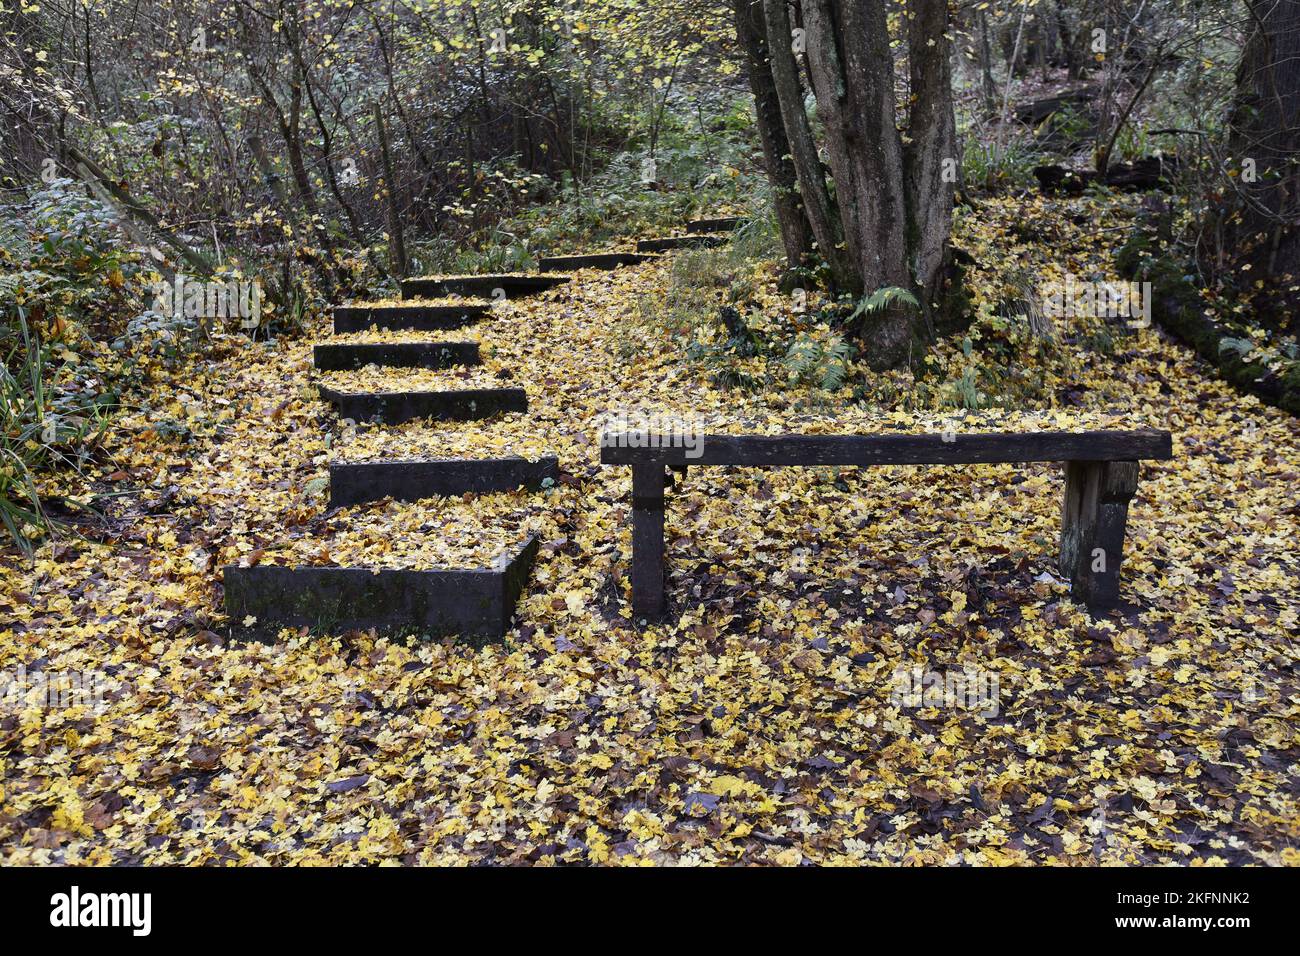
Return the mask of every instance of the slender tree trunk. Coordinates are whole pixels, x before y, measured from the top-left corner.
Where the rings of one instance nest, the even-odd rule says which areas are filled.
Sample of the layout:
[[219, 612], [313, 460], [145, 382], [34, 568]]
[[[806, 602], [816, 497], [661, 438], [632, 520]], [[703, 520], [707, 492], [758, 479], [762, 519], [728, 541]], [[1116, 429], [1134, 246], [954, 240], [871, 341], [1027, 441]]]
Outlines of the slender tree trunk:
[[1247, 0], [1253, 26], [1245, 44], [1237, 73], [1237, 92], [1231, 112], [1229, 148], [1239, 174], [1234, 179], [1240, 194], [1236, 218], [1229, 220], [1227, 248], [1235, 251], [1237, 267], [1249, 262], [1251, 281], [1262, 279], [1284, 287], [1300, 278], [1300, 0]]
[[749, 82], [755, 101], [757, 123], [767, 172], [773, 188], [774, 205], [790, 269], [794, 270], [806, 264], [812, 245], [812, 233], [799, 195], [797, 176], [791, 156], [790, 144], [782, 124], [779, 100], [771, 69], [765, 24], [760, 0], [733, 0], [737, 34], [744, 52]]
[[388, 47], [383, 30], [377, 17], [372, 12], [371, 21], [375, 28], [375, 36], [384, 65], [384, 76], [389, 95], [406, 134], [407, 140], [421, 162], [422, 167], [426, 173], [431, 174], [435, 172], [435, 165], [422, 146], [420, 138], [416, 135], [411, 121], [396, 88], [392, 59]]
[[1152, 59], [1144, 77], [1130, 96], [1126, 104], [1119, 109], [1113, 120], [1113, 124], [1108, 127], [1099, 123], [1098, 136], [1098, 145], [1095, 153], [1094, 164], [1099, 177], [1104, 181], [1112, 159], [1115, 145], [1130, 116], [1155, 77], [1160, 65], [1160, 57]]
[[[301, 56], [292, 56], [300, 40], [296, 30], [290, 25], [284, 32], [292, 60], [289, 84], [289, 103], [287, 114], [271, 88], [270, 81], [251, 60], [247, 60], [248, 75], [260, 92], [264, 105], [273, 116], [286, 149], [291, 178], [301, 206], [307, 229], [313, 233], [324, 255], [319, 275], [327, 293], [333, 294], [335, 285], [347, 281], [335, 254], [335, 244], [323, 220], [302, 153], [301, 121], [303, 92], [303, 76], [300, 68]], [[273, 177], [271, 163], [260, 141], [249, 139], [266, 179], [273, 183], [277, 199], [282, 203], [282, 213], [288, 221], [296, 218], [277, 177]], [[250, 26], [240, 18], [245, 30]]]
[[1006, 83], [1004, 87], [997, 145], [998, 153], [1002, 151], [1007, 131], [1009, 127], [1011, 98], [1016, 72], [1014, 68], [1019, 56], [1027, 12], [1027, 7], [1022, 7], [1010, 56], [1009, 55]]
[[333, 167], [333, 134], [321, 110], [316, 96], [311, 74], [302, 55], [301, 48], [295, 44], [293, 51], [298, 70], [302, 78], [304, 90], [321, 138], [322, 165], [325, 173], [326, 182], [347, 223], [349, 233], [358, 246], [365, 246], [365, 239], [354, 211], [342, 191]]
[[390, 261], [393, 272], [399, 279], [407, 276], [407, 258], [400, 214], [397, 198], [396, 186], [388, 139], [380, 104], [377, 99], [373, 104], [373, 109], [377, 135], [379, 141], [384, 180], [384, 193], [388, 216]]
[[792, 48], [792, 34], [785, 0], [764, 0], [763, 5], [773, 80], [775, 84], [784, 128], [788, 139], [807, 218], [821, 256], [827, 261], [834, 285], [852, 290], [861, 288], [843, 244], [840, 218], [827, 188], [818, 153], [804, 105], [804, 96]]
[[1058, 24], [1059, 36], [1063, 56], [1067, 70], [1067, 77], [1073, 81], [1083, 77], [1083, 58], [1077, 46], [1079, 36], [1073, 26], [1074, 13], [1067, 8], [1063, 8], [1059, 11]]
[[6, 77], [5, 86], [13, 92], [14, 100], [5, 99], [14, 112], [14, 118], [0, 127], [0, 143], [3, 147], [6, 163], [0, 170], [9, 175], [13, 170], [7, 163], [15, 163], [29, 175], [38, 176], [44, 172], [46, 161], [61, 161], [59, 121], [47, 105], [55, 101], [51, 93], [49, 78], [42, 76], [42, 62], [38, 57], [49, 53], [55, 47], [47, 23], [48, 14], [38, 9], [28, 12], [18, 10], [19, 4], [6, 4], [0, 11], [0, 50], [7, 68], [13, 68], [12, 80]]
[[[808, 35], [808, 61], [819, 112], [825, 126], [827, 150], [843, 225], [846, 250], [857, 271], [858, 288], [867, 294], [886, 287], [909, 289], [912, 283], [908, 265], [908, 223], [902, 140], [895, 121], [894, 72], [883, 3], [878, 0], [845, 3], [840, 0], [804, 0], [803, 13]], [[900, 302], [870, 315], [864, 333], [868, 362], [875, 367], [890, 367], [903, 362], [911, 352], [916, 311]]]
[[948, 248], [959, 164], [952, 92], [948, 5], [946, 0], [913, 0], [907, 16], [911, 104], [905, 153], [911, 233], [910, 240], [915, 281], [927, 318], [937, 304], [948, 262]]
[[979, 62], [981, 74], [982, 94], [985, 110], [991, 117], [996, 109], [996, 87], [991, 68], [992, 59], [987, 16], [982, 9], [978, 14], [980, 36], [979, 53]]
[[291, 205], [283, 184], [282, 178], [275, 170], [266, 151], [264, 140], [259, 132], [252, 132], [247, 136], [246, 140], [262, 175], [265, 186], [271, 194], [279, 211], [286, 219], [291, 218]]

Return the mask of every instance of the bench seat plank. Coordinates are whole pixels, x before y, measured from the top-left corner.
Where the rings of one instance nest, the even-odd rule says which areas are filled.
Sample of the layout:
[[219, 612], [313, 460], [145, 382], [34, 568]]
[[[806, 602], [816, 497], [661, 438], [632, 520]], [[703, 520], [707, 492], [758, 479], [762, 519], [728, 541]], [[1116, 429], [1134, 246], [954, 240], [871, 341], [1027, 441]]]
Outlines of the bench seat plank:
[[624, 464], [780, 466], [852, 466], [1134, 460], [1169, 460], [1172, 456], [1171, 435], [1166, 431], [1144, 429], [1070, 432], [840, 435], [704, 436], [698, 457], [689, 457], [686, 447], [632, 447], [637, 444], [649, 444], [645, 436], [636, 432], [603, 434], [601, 442], [601, 464]]

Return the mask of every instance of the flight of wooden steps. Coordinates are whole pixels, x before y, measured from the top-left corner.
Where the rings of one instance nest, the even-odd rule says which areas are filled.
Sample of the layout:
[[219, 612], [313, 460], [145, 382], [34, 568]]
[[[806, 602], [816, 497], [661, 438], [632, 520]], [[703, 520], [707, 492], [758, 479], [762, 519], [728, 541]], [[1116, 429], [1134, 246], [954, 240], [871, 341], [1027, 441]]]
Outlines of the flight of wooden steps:
[[[329, 632], [374, 628], [378, 633], [427, 637], [456, 636], [498, 640], [504, 638], [538, 552], [538, 540], [531, 535], [484, 567], [424, 570], [263, 564], [223, 568], [225, 601], [232, 637], [274, 641], [285, 626]], [[740, 220], [719, 218], [688, 221], [685, 235], [640, 240], [636, 251], [541, 257], [538, 274], [415, 277], [401, 281], [402, 304], [349, 304], [333, 308], [333, 332], [340, 335], [371, 330], [425, 332], [456, 330], [489, 319], [497, 302], [545, 292], [570, 281], [567, 271], [591, 268], [612, 269], [648, 262], [667, 250], [719, 246]], [[409, 502], [426, 498], [544, 489], [559, 481], [559, 460], [550, 455], [534, 461], [519, 458], [340, 461], [329, 465], [329, 509], [352, 507], [388, 499]], [[393, 425], [419, 418], [446, 421], [476, 419], [507, 412], [527, 413], [528, 401], [523, 388], [348, 393], [320, 384], [319, 393], [344, 419]], [[313, 346], [314, 365], [318, 371], [349, 371], [369, 366], [437, 369], [481, 363], [478, 343], [461, 341], [325, 342]], [[465, 302], [419, 304], [410, 300], [467, 297]]]

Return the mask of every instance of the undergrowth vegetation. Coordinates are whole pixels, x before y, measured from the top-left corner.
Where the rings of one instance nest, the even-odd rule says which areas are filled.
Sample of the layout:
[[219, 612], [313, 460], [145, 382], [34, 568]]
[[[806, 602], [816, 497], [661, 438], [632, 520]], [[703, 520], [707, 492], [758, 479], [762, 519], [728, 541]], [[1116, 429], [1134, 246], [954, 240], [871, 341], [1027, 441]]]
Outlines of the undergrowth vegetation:
[[[1229, 206], [1244, 171], [1224, 145], [1242, 29], [1195, 0], [852, 4], [885, 30], [843, 30], [847, 85], [834, 83], [826, 42], [785, 70], [746, 33], [743, 5], [570, 0], [230, 4], [106, 0], [69, 6], [21, 3], [0, 37], [0, 328], [0, 681], [73, 672], [104, 678], [102, 700], [63, 706], [1, 691], [0, 730], [0, 861], [19, 864], [1050, 864], [1297, 864], [1296, 421], [1245, 392], [1300, 390], [1294, 311], [1264, 308], [1252, 270], [1232, 259]], [[462, 296], [401, 299], [404, 276], [535, 272], [543, 256], [619, 252], [721, 216], [738, 227], [617, 269], [578, 269], [551, 287], [454, 313], [455, 329], [409, 329], [393, 307], [464, 306]], [[1147, 307], [1214, 319], [1182, 330], [1094, 307], [1062, 313], [1047, 290], [1074, 281], [1095, 290], [1122, 278], [1153, 283]], [[696, 453], [721, 434], [810, 467], [674, 467], [660, 497], [664, 440]], [[1082, 558], [1095, 539], [1093, 576], [1123, 560], [1120, 606], [1085, 607]], [[974, 671], [993, 682], [980, 702], [899, 694], [923, 669], [937, 690]], [[894, 441], [954, 468], [849, 457], [870, 467], [824, 465], [834, 447], [890, 448]], [[256, 316], [214, 314], [205, 293], [225, 284], [259, 292]], [[351, 303], [390, 325], [333, 334], [331, 308]], [[863, 138], [907, 155], [864, 174], [852, 163]], [[751, 5], [767, 36], [783, 40], [791, 3]], [[876, 103], [882, 90], [899, 110], [836, 117], [837, 98]], [[491, 628], [473, 640], [449, 613], [470, 606]], [[920, 89], [949, 58], [952, 98]], [[658, 621], [637, 606], [661, 585], [668, 613]], [[787, 95], [758, 111], [765, 68]], [[799, 154], [793, 180], [780, 169], [782, 135]], [[239, 586], [261, 580], [266, 602], [241, 605]], [[643, 467], [604, 466], [622, 441]], [[888, 202], [891, 229], [861, 229]], [[981, 440], [930, 457], [958, 432]], [[1094, 17], [1115, 45], [1092, 50]], [[902, 315], [903, 335], [872, 335]]]
[[[128, 401], [148, 406], [153, 372], [219, 350], [229, 330], [155, 309], [150, 287], [190, 268], [179, 247], [212, 264], [212, 278], [257, 278], [266, 292], [266, 316], [253, 338], [297, 335], [333, 301], [398, 297], [388, 213], [405, 214], [408, 273], [528, 272], [542, 256], [632, 248], [637, 236], [678, 234], [692, 216], [738, 216], [742, 222], [723, 247], [677, 252], [668, 285], [640, 296], [624, 313], [624, 349], [641, 348], [644, 329], [719, 387], [827, 408], [851, 404], [883, 409], [1031, 409], [1070, 404], [1081, 369], [1124, 356], [1130, 330], [1114, 320], [1076, 315], [1058, 328], [1041, 311], [1041, 285], [1068, 272], [1091, 281], [1105, 281], [1114, 245], [1144, 227], [1162, 235], [1169, 257], [1205, 286], [1206, 306], [1226, 331], [1218, 350], [1235, 364], [1285, 382], [1300, 378], [1294, 325], [1256, 322], [1248, 286], [1198, 272], [1198, 231], [1221, 198], [1222, 178], [1201, 147], [1222, 134], [1236, 50], [1228, 33], [1197, 35], [1194, 56], [1172, 58], [1117, 128], [1094, 97], [1133, 92], [1100, 58], [1086, 77], [1079, 63], [982, 64], [974, 24], [968, 24], [956, 92], [961, 184], [953, 245], [967, 254], [970, 303], [959, 329], [946, 331], [906, 369], [871, 372], [858, 333], [864, 313], [887, 304], [888, 288], [856, 300], [828, 293], [824, 264], [788, 269], [755, 130], [752, 96], [730, 48], [731, 18], [719, 8], [687, 39], [669, 13], [624, 4], [590, 19], [547, 5], [489, 77], [471, 48], [432, 47], [452, 64], [447, 103], [424, 101], [431, 61], [424, 24], [377, 21], [359, 28], [381, 44], [381, 64], [348, 61], [346, 78], [327, 63], [305, 79], [315, 130], [282, 130], [286, 155], [250, 140], [253, 155], [225, 155], [229, 118], [187, 119], [183, 103], [149, 92], [137, 121], [86, 128], [86, 149], [113, 157], [116, 181], [171, 212], [150, 228], [72, 179], [45, 177], [11, 193], [0, 228], [0, 355], [4, 355], [4, 455], [0, 501], [6, 529], [25, 549], [53, 527], [40, 497], [40, 474], [92, 456], [112, 409]], [[1146, 201], [1142, 218], [1104, 186], [1062, 199], [1064, 216], [1054, 218], [1034, 195], [1037, 168], [1052, 163], [1087, 165], [1113, 131], [1113, 162], [1178, 152], [1163, 199]], [[383, 107], [402, 207], [392, 207], [373, 142], [382, 122], [369, 109], [333, 124], [320, 112], [329, 83], [397, 96]], [[325, 34], [253, 36], [264, 53], [289, 61], [332, 37]], [[205, 61], [186, 65], [197, 78], [238, 86], [243, 81]], [[268, 109], [281, 108], [274, 87], [251, 71], [246, 78]], [[1015, 38], [1014, 10], [990, 13], [1004, 42]], [[461, 118], [474, 111], [496, 117], [477, 139]], [[442, 137], [435, 143], [420, 137], [420, 110]], [[220, 221], [202, 218], [204, 203], [227, 212]], [[192, 149], [172, 164], [171, 151], [179, 141]]]

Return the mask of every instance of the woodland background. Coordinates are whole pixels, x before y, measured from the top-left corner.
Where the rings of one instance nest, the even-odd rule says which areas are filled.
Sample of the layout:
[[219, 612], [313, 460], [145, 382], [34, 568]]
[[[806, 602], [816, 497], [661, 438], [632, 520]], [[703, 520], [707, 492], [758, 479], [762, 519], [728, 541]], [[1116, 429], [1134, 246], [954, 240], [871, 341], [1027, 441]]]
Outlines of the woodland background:
[[[1296, 345], [1300, 3], [1289, 0], [907, 0], [485, 2], [0, 0], [0, 682], [0, 859], [22, 863], [547, 863], [1300, 864], [1298, 621], [1300, 351]], [[1174, 458], [1144, 464], [1125, 539], [1123, 606], [1094, 617], [1059, 578], [1060, 474], [1053, 464], [871, 469], [691, 469], [667, 509], [669, 620], [644, 626], [628, 610], [628, 475], [599, 465], [598, 422], [633, 408], [708, 423], [715, 431], [848, 433], [1166, 428]], [[698, 216], [740, 218], [725, 242], [609, 271], [580, 270], [560, 289], [502, 304], [470, 331], [484, 362], [472, 368], [328, 372], [364, 389], [510, 383], [527, 389], [527, 414], [384, 427], [338, 418], [321, 400], [312, 342], [328, 337], [332, 304], [395, 301], [401, 275], [531, 271], [540, 256], [628, 248]], [[541, 546], [505, 641], [490, 644], [287, 627], [268, 645], [231, 638], [223, 566], [479, 567], [526, 534]], [[329, 466], [338, 460], [556, 455], [560, 479], [535, 491], [328, 506]], [[155, 285], [180, 277], [261, 282], [265, 308], [253, 330], [157, 308]], [[1045, 291], [1070, 275], [1082, 283], [1150, 282], [1153, 327], [1094, 311], [1052, 316]], [[999, 680], [998, 708], [900, 705], [894, 678], [915, 668]], [[19, 691], [85, 673], [106, 691], [95, 707], [24, 704]]]
[[[202, 331], [151, 312], [150, 282], [182, 274], [259, 279], [271, 304], [261, 335], [293, 334], [328, 302], [391, 290], [398, 274], [526, 269], [540, 252], [596, 248], [609, 236], [678, 225], [688, 214], [726, 209], [745, 214], [753, 255], [780, 255], [779, 195], [765, 169], [734, 7], [719, 2], [432, 2], [128, 3], [7, 0], [0, 12], [4, 292], [0, 352], [5, 356], [0, 513], [11, 535], [24, 541], [45, 524], [31, 477], [53, 462], [71, 464], [86, 453], [125, 387], [149, 388], [134, 360], [143, 347], [171, 355], [202, 346]], [[1186, 335], [1239, 382], [1296, 407], [1291, 196], [1296, 94], [1286, 49], [1295, 38], [1294, 3], [1144, 2], [957, 2], [945, 10], [960, 181], [955, 198], [973, 210], [981, 197], [1034, 189], [1033, 168], [1055, 163], [1096, 171], [1162, 156], [1166, 188], [1146, 199], [1148, 224], [1133, 255], [1159, 250], [1174, 296], [1184, 275], [1206, 295], [1219, 324], [1190, 320]], [[848, 281], [825, 241], [790, 285], [838, 284], [859, 295], [878, 292], [884, 281]], [[909, 102], [906, 31], [917, 11], [892, 3], [879, 6], [891, 30], [900, 110]], [[1041, 276], [1008, 274], [1004, 311], [1021, 315]], [[799, 68], [819, 141], [825, 144], [805, 54]], [[818, 320], [836, 329], [856, 303]], [[110, 211], [85, 182], [120, 205]], [[739, 6], [752, 21], [760, 5]]]

